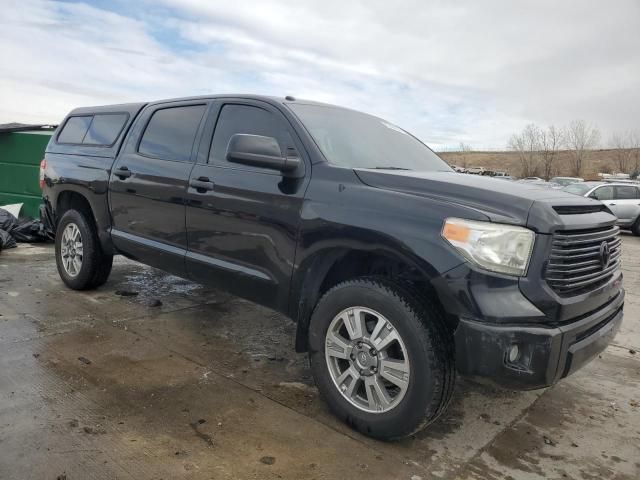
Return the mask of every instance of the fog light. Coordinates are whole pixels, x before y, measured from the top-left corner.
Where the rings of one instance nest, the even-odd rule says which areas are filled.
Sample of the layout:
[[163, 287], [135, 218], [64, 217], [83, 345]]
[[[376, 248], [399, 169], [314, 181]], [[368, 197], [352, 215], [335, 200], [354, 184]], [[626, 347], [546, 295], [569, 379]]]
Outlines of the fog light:
[[508, 359], [509, 363], [516, 363], [518, 360], [520, 356], [520, 352], [519, 348], [517, 344], [513, 344], [510, 348], [508, 352]]

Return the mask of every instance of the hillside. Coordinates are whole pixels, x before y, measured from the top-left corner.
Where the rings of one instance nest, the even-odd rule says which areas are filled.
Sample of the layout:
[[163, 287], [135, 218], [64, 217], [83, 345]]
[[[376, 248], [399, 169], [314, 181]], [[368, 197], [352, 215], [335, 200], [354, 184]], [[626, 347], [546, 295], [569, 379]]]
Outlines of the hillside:
[[[521, 176], [521, 166], [518, 159], [517, 153], [509, 151], [489, 152], [442, 152], [437, 154], [450, 164], [467, 167], [480, 166], [493, 170], [506, 171], [510, 175], [517, 177]], [[617, 171], [615, 159], [618, 151], [614, 149], [590, 150], [584, 163], [582, 177], [586, 179], [598, 179], [597, 172], [610, 173]], [[556, 171], [554, 175], [561, 176], [572, 176], [570, 152], [566, 151], [560, 151], [556, 160]]]

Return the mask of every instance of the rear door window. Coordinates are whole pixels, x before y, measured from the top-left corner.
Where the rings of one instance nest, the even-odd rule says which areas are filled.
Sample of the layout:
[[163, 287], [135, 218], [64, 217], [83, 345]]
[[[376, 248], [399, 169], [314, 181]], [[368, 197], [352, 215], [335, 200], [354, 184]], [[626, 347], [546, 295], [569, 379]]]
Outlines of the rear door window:
[[143, 155], [155, 158], [186, 162], [190, 161], [194, 140], [207, 105], [191, 105], [185, 106], [163, 108], [154, 112], [148, 123], [139, 145], [138, 152]]
[[615, 186], [615, 199], [623, 200], [626, 199], [634, 199], [638, 198], [638, 191], [637, 187], [633, 186]]
[[83, 142], [84, 144], [108, 146], [113, 144], [122, 130], [127, 120], [128, 116], [127, 114], [104, 114], [102, 115], [95, 115], [85, 136]]
[[81, 144], [90, 126], [93, 116], [88, 115], [86, 116], [76, 116], [68, 118], [57, 138], [57, 142], [60, 143]]

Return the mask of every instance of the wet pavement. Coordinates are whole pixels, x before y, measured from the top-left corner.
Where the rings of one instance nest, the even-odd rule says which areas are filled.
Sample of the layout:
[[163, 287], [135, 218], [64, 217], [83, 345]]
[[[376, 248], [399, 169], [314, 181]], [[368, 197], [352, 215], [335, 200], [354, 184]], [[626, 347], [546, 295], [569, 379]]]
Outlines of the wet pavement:
[[225, 479], [238, 478], [275, 479], [426, 479], [430, 478], [519, 479], [640, 479], [640, 352], [640, 305], [640, 239], [624, 234], [624, 270], [627, 298], [624, 324], [613, 345], [582, 370], [546, 391], [510, 392], [459, 379], [450, 410], [425, 432], [400, 442], [384, 443], [358, 435], [332, 417], [313, 385], [305, 355], [293, 352], [295, 325], [277, 313], [118, 257], [108, 284], [94, 292], [74, 292], [64, 287], [57, 274], [51, 246], [25, 246], [0, 253], [0, 479]]

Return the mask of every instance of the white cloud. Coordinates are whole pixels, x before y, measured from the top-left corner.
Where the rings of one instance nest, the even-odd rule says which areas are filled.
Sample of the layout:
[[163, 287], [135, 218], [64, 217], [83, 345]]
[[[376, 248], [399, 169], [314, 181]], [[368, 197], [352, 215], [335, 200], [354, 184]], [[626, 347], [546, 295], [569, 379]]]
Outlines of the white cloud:
[[435, 147], [464, 141], [475, 146], [503, 146], [509, 134], [530, 122], [563, 124], [578, 116], [599, 125], [605, 133], [636, 128], [640, 105], [640, 34], [640, 5], [634, 0], [603, 2], [592, 0], [507, 2], [343, 1], [269, 0], [246, 2], [179, 0], [143, 3], [115, 3], [116, 14], [86, 5], [25, 0], [5, 8], [0, 23], [0, 40], [7, 55], [0, 67], [0, 121], [56, 121], [74, 106], [150, 99], [206, 93], [242, 92], [297, 96], [336, 103], [378, 114], [402, 125]]

